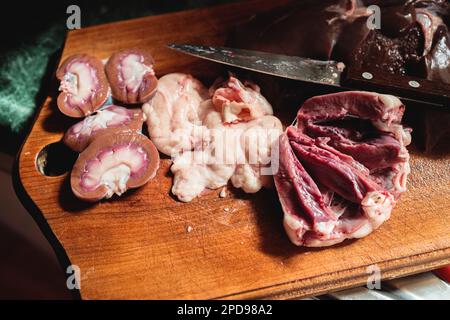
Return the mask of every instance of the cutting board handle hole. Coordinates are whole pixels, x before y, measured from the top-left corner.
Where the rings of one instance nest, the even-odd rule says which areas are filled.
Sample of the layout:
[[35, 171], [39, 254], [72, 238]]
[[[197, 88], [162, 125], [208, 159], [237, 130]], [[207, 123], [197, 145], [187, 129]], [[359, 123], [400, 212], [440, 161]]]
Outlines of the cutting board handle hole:
[[64, 174], [70, 171], [73, 165], [77, 158], [78, 154], [67, 147], [64, 143], [60, 141], [46, 145], [38, 154], [36, 158], [36, 167], [39, 172], [43, 175], [48, 176], [59, 176]]

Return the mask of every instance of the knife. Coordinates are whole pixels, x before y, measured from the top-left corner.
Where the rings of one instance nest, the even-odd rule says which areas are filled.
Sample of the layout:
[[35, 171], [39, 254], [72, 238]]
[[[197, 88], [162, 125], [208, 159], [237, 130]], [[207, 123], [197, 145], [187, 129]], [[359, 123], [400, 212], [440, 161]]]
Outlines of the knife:
[[183, 44], [169, 44], [168, 47], [175, 50], [200, 58], [227, 65], [279, 77], [337, 87], [343, 90], [369, 90], [398, 96], [403, 99], [434, 106], [443, 107], [448, 111], [450, 104], [450, 84], [413, 77], [380, 72], [379, 70], [360, 69], [352, 66], [345, 66], [342, 62], [332, 61], [323, 61], [300, 57], [283, 55], [256, 51], [215, 46], [210, 46]]

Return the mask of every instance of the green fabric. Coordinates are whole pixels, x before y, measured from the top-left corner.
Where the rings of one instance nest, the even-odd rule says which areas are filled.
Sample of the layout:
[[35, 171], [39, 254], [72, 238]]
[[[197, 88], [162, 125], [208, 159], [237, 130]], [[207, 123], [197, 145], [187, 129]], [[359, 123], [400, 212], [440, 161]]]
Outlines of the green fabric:
[[[0, 52], [0, 126], [15, 134], [19, 134], [33, 115], [38, 104], [43, 102], [36, 99], [51, 56], [62, 46], [66, 30], [65, 25], [67, 16], [63, 10], [59, 9], [58, 15], [53, 17], [48, 26], [38, 30], [29, 29], [30, 36], [21, 43], [19, 38], [13, 47]], [[133, 1], [127, 0], [112, 4], [105, 1], [91, 2], [80, 5], [81, 11], [81, 27], [114, 21], [127, 19], [165, 12], [221, 3], [226, 1], [201, 0], [179, 1]]]
[[0, 64], [2, 67], [0, 74], [0, 125], [7, 127], [13, 132], [18, 133], [27, 121], [33, 114], [35, 107], [35, 98], [40, 86], [48, 61], [49, 55], [54, 52], [60, 47], [64, 33], [63, 30], [55, 25], [36, 37], [34, 43], [25, 44], [4, 54], [0, 58]]

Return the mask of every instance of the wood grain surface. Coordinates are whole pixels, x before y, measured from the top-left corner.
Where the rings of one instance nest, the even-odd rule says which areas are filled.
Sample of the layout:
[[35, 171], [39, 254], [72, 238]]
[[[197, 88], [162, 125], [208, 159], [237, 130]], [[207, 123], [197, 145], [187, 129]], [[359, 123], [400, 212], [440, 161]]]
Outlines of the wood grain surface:
[[[412, 172], [408, 184], [409, 189], [393, 211], [392, 218], [370, 236], [325, 249], [308, 249], [296, 247], [290, 243], [282, 228], [282, 212], [274, 190], [265, 190], [251, 196], [229, 187], [229, 196], [223, 199], [218, 196], [219, 190], [210, 192], [187, 204], [176, 201], [170, 194], [172, 179], [169, 159], [163, 159], [156, 178], [140, 189], [128, 193], [119, 199], [90, 204], [81, 203], [71, 194], [67, 174], [51, 177], [40, 174], [36, 168], [36, 156], [46, 145], [59, 141], [72, 121], [58, 111], [54, 103], [57, 92], [53, 89], [40, 111], [18, 157], [16, 189], [55, 248], [65, 269], [70, 263], [81, 267], [80, 297], [84, 299], [108, 299], [259, 298], [293, 298], [314, 295], [367, 283], [368, 266], [377, 264], [384, 280], [427, 270], [450, 263], [450, 194], [449, 154], [431, 157], [411, 149]], [[221, 72], [218, 66], [171, 51], [164, 46], [171, 42], [222, 45], [229, 30], [255, 12], [267, 10], [288, 1], [251, 1], [241, 5], [235, 4], [163, 15], [97, 26], [69, 32], [62, 55], [63, 59], [72, 54], [85, 52], [105, 59], [116, 50], [136, 46], [149, 48], [156, 60], [156, 71], [158, 76], [174, 71], [189, 72], [204, 79], [211, 79]], [[276, 112], [283, 118], [293, 117], [299, 107], [295, 105]]]

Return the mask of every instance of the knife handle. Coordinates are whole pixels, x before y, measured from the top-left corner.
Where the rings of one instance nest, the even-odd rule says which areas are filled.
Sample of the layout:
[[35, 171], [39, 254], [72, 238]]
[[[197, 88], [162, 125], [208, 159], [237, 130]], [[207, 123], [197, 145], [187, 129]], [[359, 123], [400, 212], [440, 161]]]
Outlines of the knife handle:
[[364, 90], [375, 91], [382, 93], [390, 94], [409, 99], [427, 102], [433, 104], [446, 106], [450, 106], [450, 84], [413, 77], [408, 76], [396, 75], [375, 70], [361, 69], [350, 66], [348, 66], [344, 75], [344, 86]]

